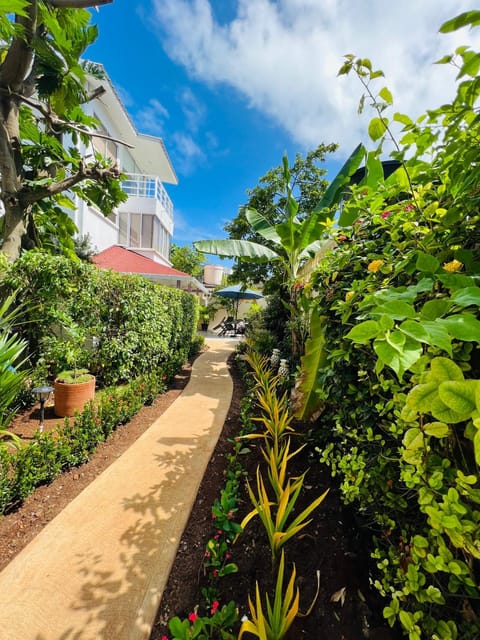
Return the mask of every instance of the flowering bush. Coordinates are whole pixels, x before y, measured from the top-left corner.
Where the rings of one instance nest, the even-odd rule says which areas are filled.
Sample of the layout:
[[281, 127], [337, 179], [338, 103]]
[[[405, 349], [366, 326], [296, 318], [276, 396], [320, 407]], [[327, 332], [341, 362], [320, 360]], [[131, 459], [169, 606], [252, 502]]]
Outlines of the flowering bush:
[[[399, 162], [399, 169], [385, 180], [376, 150], [367, 155], [365, 178], [344, 204], [339, 221], [343, 239], [321, 262], [310, 283], [315, 296], [309, 302], [312, 313], [311, 337], [303, 363], [310, 384], [311, 416], [321, 416], [312, 422], [311, 437], [316, 442], [320, 458], [339, 479], [344, 501], [355, 505], [359, 526], [370, 529], [374, 547], [373, 556], [377, 571], [372, 581], [388, 602], [383, 613], [391, 625], [397, 624], [411, 640], [423, 638], [472, 640], [480, 635], [479, 587], [480, 459], [480, 317], [479, 208], [480, 176], [470, 165], [476, 155], [480, 123], [474, 105], [480, 93], [479, 78], [467, 61], [480, 56], [461, 48], [458, 52], [461, 81], [456, 99], [415, 122], [401, 113], [393, 117], [405, 127], [393, 158]], [[369, 128], [372, 139], [381, 141], [391, 131], [384, 111], [393, 101], [387, 88], [372, 89], [381, 72], [373, 71], [369, 61], [348, 56], [341, 73], [357, 72], [377, 113]], [[470, 24], [467, 13], [456, 25]]]
[[238, 620], [238, 613], [234, 603], [230, 602], [226, 605], [220, 606], [219, 601], [214, 601], [208, 613], [202, 616], [195, 611], [189, 614], [187, 619], [182, 620], [178, 617], [173, 618], [167, 623], [172, 636], [163, 636], [162, 640], [189, 640], [193, 639], [204, 640], [236, 640], [232, 630]]

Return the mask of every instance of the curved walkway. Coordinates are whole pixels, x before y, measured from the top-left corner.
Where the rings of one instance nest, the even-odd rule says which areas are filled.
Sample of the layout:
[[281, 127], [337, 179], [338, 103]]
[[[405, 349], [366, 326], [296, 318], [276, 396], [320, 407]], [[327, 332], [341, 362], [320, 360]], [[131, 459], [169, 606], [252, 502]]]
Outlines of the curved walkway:
[[215, 339], [207, 342], [210, 348], [195, 361], [189, 383], [179, 397], [125, 453], [96, 479], [53, 520], [41, 532], [0, 574], [0, 639], [5, 640], [135, 640], [148, 638], [155, 614], [202, 478], [223, 426], [230, 405], [233, 387], [226, 363], [236, 341]]

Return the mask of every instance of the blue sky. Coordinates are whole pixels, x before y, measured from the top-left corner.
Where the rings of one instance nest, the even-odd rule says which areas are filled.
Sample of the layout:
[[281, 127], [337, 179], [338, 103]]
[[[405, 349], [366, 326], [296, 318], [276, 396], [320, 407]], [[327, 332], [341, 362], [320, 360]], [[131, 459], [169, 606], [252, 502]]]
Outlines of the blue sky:
[[235, 217], [239, 206], [247, 201], [246, 189], [252, 188], [269, 169], [280, 164], [284, 151], [291, 158], [316, 147], [320, 143], [339, 142], [340, 150], [325, 166], [333, 176], [346, 155], [361, 141], [367, 143], [366, 128], [371, 112], [359, 117], [356, 112], [362, 89], [355, 77], [336, 77], [345, 53], [371, 58], [374, 66], [385, 70], [385, 83], [393, 92], [395, 109], [415, 117], [453, 96], [455, 70], [432, 63], [464, 43], [480, 49], [480, 34], [464, 30], [448, 35], [437, 34], [439, 25], [460, 12], [476, 8], [474, 0], [402, 0], [401, 4], [383, 0], [191, 0], [114, 0], [113, 4], [100, 7], [92, 19], [100, 27], [98, 40], [87, 52], [89, 58], [104, 64], [139, 132], [162, 136], [180, 181], [177, 186], [165, 185], [175, 206], [174, 242], [181, 245], [202, 239], [225, 237], [224, 224]]

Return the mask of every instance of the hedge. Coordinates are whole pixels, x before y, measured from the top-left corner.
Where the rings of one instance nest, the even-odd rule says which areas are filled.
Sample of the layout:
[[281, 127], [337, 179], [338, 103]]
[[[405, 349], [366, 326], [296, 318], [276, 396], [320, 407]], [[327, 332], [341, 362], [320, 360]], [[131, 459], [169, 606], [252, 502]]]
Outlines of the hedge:
[[129, 381], [141, 374], [154, 371], [158, 368], [175, 368], [184, 361], [195, 344], [198, 318], [198, 301], [196, 297], [184, 291], [158, 285], [141, 276], [120, 274], [101, 270], [90, 264], [34, 250], [25, 253], [11, 266], [7, 268], [1, 284], [0, 296], [16, 291], [19, 302], [25, 306], [26, 321], [19, 333], [28, 340], [31, 363], [36, 370], [35, 379], [53, 379], [60, 370], [72, 368], [72, 362], [96, 375], [99, 385], [111, 385]]

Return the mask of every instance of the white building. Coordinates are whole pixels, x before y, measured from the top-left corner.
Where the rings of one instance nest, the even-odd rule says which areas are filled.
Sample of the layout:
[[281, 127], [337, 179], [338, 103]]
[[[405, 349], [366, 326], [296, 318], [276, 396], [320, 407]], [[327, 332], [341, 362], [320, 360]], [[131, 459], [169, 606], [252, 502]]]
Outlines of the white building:
[[129, 197], [110, 217], [106, 218], [100, 210], [78, 199], [76, 210], [73, 216], [80, 237], [89, 235], [92, 243], [100, 252], [114, 245], [120, 245], [162, 264], [170, 266], [169, 255], [174, 226], [173, 205], [162, 183], [178, 184], [177, 178], [162, 139], [139, 133], [130, 118], [110, 79], [105, 75], [104, 79], [88, 78], [89, 91], [104, 89], [103, 93], [85, 105], [85, 111], [96, 118], [101, 124], [97, 131], [112, 139], [93, 137], [90, 146], [80, 150], [84, 157], [93, 156], [95, 150], [105, 157], [112, 158], [126, 175], [123, 188]]

